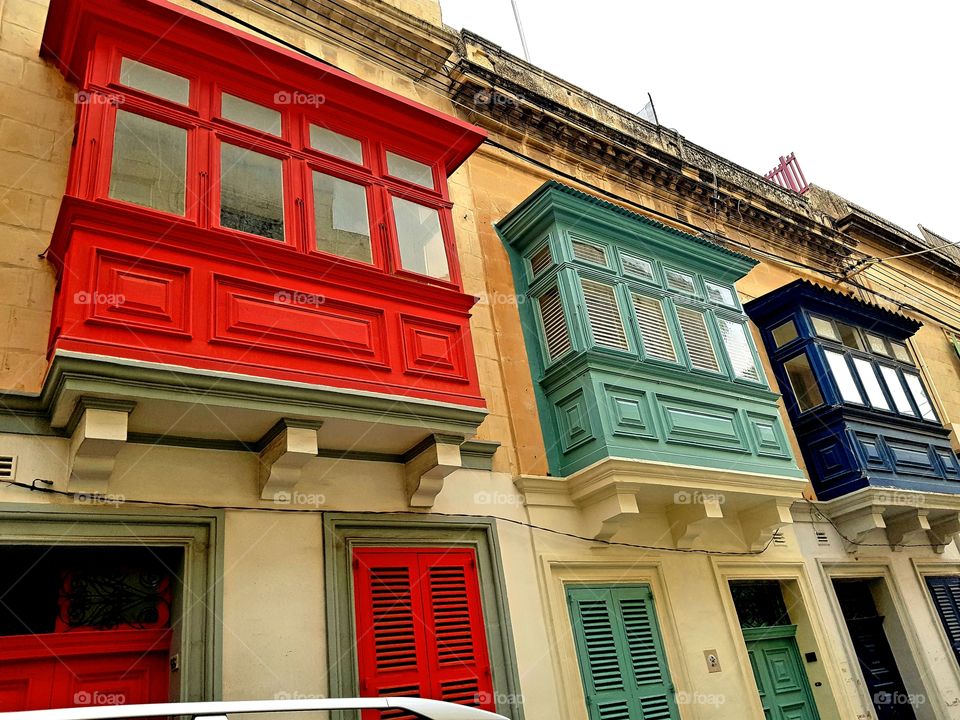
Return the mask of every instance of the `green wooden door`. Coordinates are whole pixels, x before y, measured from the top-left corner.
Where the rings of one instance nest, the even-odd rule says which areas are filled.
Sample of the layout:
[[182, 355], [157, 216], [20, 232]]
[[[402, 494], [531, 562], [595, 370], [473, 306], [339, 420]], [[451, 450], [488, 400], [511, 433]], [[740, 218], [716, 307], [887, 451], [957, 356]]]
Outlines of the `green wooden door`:
[[677, 706], [654, 610], [651, 591], [645, 586], [573, 586], [568, 591], [568, 601], [590, 720], [678, 720]]
[[744, 628], [743, 633], [765, 716], [769, 720], [818, 720], [819, 716], [814, 702], [795, 637], [796, 625], [774, 627]]

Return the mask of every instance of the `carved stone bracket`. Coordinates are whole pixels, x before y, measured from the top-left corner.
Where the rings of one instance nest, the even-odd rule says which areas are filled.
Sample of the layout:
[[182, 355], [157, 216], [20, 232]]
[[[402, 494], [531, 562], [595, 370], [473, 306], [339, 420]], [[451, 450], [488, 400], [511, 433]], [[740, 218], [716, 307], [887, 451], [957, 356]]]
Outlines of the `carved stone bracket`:
[[859, 547], [858, 543], [862, 543], [869, 534], [875, 530], [887, 528], [884, 516], [884, 507], [879, 505], [869, 505], [855, 509], [835, 519], [839, 531], [843, 535], [845, 547], [848, 552], [855, 552]]
[[69, 471], [68, 487], [72, 491], [95, 493], [106, 493], [113, 473], [117, 455], [127, 440], [129, 416], [136, 406], [135, 402], [87, 397], [79, 397], [65, 429], [70, 436]]
[[304, 465], [318, 455], [318, 440], [317, 433], [323, 422], [282, 419], [260, 440], [262, 448], [259, 454], [259, 479], [260, 497], [267, 500], [286, 501], [294, 487], [301, 479]]
[[888, 541], [892, 549], [896, 551], [902, 550], [903, 545], [907, 543], [909, 535], [918, 533], [927, 532], [931, 529], [928, 517], [928, 510], [919, 508], [909, 508], [904, 512], [885, 516], [884, 521], [886, 525]]
[[722, 522], [723, 516], [719, 497], [707, 495], [696, 495], [693, 503], [672, 505], [668, 510], [667, 514], [676, 547], [680, 549], [689, 549], [708, 527]]
[[404, 457], [405, 469], [404, 469], [406, 489], [410, 506], [427, 508], [432, 507], [448, 476], [462, 467], [462, 461], [460, 447], [464, 440], [463, 436], [441, 435], [433, 435], [408, 451]]
[[765, 549], [771, 541], [774, 533], [785, 525], [792, 524], [793, 520], [791, 512], [792, 499], [777, 499], [763, 502], [754, 507], [739, 513], [740, 524], [745, 543], [753, 551], [759, 551]]
[[956, 541], [960, 548], [960, 513], [956, 512], [950, 512], [930, 521], [929, 524], [928, 537], [936, 552], [943, 553], [946, 547], [952, 541]]
[[608, 541], [614, 539], [615, 535], [622, 529], [623, 525], [639, 515], [639, 508], [635, 492], [619, 490], [615, 490], [604, 497], [591, 503], [585, 511], [586, 518], [588, 525], [588, 534], [598, 540]]

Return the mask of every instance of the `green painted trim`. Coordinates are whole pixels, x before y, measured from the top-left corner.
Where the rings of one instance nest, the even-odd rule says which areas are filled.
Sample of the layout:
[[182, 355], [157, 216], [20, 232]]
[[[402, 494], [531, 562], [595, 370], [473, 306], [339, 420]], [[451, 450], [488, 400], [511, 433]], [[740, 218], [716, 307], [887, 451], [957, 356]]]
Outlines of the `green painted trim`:
[[469, 440], [462, 443], [460, 447], [462, 467], [469, 469], [491, 471], [493, 464], [493, 458], [501, 443], [496, 441], [476, 440]]
[[796, 636], [797, 629], [797, 625], [786, 625], [782, 626], [759, 627], [749, 628], [742, 628], [742, 633], [745, 641], [748, 642], [759, 640], [775, 639], [780, 638], [792, 638]]
[[420, 514], [378, 516], [330, 513], [324, 515], [324, 556], [329, 693], [330, 697], [356, 697], [359, 693], [355, 639], [356, 635], [353, 590], [352, 549], [359, 546], [431, 547], [436, 545], [472, 548], [476, 553], [480, 588], [498, 712], [514, 720], [523, 720], [523, 709], [515, 649], [502, 565], [496, 522], [488, 518], [443, 518]]
[[317, 420], [333, 417], [357, 420], [387, 420], [394, 424], [422, 428], [425, 422], [435, 423], [451, 434], [472, 435], [489, 412], [485, 409], [292, 382], [271, 381], [249, 376], [207, 372], [178, 366], [162, 365], [58, 351], [54, 356], [40, 394], [0, 393], [0, 430], [14, 433], [62, 435], [63, 429], [50, 427], [50, 416], [60, 397], [68, 390], [86, 396], [101, 393], [119, 401], [154, 399], [257, 410], [285, 415], [298, 414]]
[[[146, 508], [135, 511], [73, 505], [60, 506], [43, 503], [3, 503], [0, 507], [0, 545], [41, 545], [140, 546], [159, 545], [184, 548], [184, 567], [189, 568], [188, 585], [182, 589], [181, 598], [191, 598], [186, 608], [194, 613], [180, 635], [181, 671], [181, 701], [206, 701], [222, 699], [222, 635], [225, 513], [219, 510], [185, 511]], [[196, 662], [197, 648], [203, 648], [201, 663]]]

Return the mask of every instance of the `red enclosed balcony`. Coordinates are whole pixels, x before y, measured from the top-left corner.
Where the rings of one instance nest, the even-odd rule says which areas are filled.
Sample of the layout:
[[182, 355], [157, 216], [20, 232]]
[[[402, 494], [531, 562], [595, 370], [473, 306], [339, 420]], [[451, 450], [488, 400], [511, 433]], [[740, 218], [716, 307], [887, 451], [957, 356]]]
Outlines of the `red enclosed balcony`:
[[[484, 139], [480, 129], [363, 82], [331, 66], [240, 33], [162, 0], [53, 0], [44, 37], [43, 51], [77, 87], [77, 128], [67, 189], [48, 255], [59, 273], [50, 339], [51, 370], [48, 378], [84, 376], [108, 384], [71, 393], [63, 382], [49, 411], [52, 425], [67, 424], [80, 396], [135, 400], [127, 431], [265, 444], [277, 421], [322, 421], [321, 446], [402, 454], [433, 433], [469, 436], [484, 416], [469, 328], [473, 298], [462, 290], [446, 179]], [[121, 374], [153, 387], [130, 391]], [[231, 402], [219, 388], [248, 397]], [[371, 423], [391, 426], [391, 432], [372, 432]]]

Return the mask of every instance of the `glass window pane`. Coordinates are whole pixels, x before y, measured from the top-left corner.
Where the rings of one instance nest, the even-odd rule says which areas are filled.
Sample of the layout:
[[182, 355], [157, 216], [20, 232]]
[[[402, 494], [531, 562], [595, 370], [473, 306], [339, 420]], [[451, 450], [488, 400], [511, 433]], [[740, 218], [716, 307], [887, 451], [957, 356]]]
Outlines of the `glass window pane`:
[[861, 350], [865, 349], [858, 330], [854, 327], [838, 321], [834, 323], [840, 336], [840, 341], [847, 347]]
[[121, 62], [120, 75], [120, 83], [129, 87], [137, 89], [179, 104], [189, 104], [190, 81], [186, 78], [151, 66], [129, 58], [123, 58]]
[[389, 175], [426, 187], [433, 188], [434, 184], [433, 174], [431, 166], [388, 151], [386, 155]]
[[929, 420], [938, 420], [935, 412], [919, 377], [910, 373], [904, 373], [904, 378], [916, 404], [920, 411], [922, 417]]
[[898, 374], [895, 369], [888, 366], [880, 365], [880, 372], [886, 384], [897, 410], [902, 413], [915, 416], [915, 413], [910, 404], [901, 382]]
[[551, 250], [549, 244], [544, 244], [529, 256], [530, 269], [533, 276], [535, 277], [549, 268], [554, 264]]
[[866, 392], [870, 404], [874, 407], [890, 411], [890, 407], [883, 392], [875, 371], [873, 363], [862, 358], [853, 358], [853, 362], [858, 376]]
[[668, 288], [690, 295], [695, 295], [695, 285], [693, 276], [673, 270], [666, 269], [665, 274]]
[[222, 117], [245, 126], [278, 136], [281, 135], [281, 113], [277, 110], [254, 103], [227, 93], [223, 93], [221, 111]]
[[284, 240], [283, 213], [282, 165], [281, 160], [230, 144], [221, 143], [221, 187], [220, 200], [221, 206], [220, 221], [222, 226], [280, 241]]
[[827, 319], [816, 316], [811, 316], [811, 319], [815, 334], [820, 337], [839, 341], [840, 338], [831, 321]]
[[340, 134], [325, 128], [310, 124], [310, 144], [312, 148], [356, 164], [363, 164], [362, 145], [360, 141]]
[[321, 251], [368, 263], [372, 262], [371, 240], [365, 187], [342, 179], [313, 171], [313, 189], [316, 235], [316, 248]]
[[787, 320], [787, 321], [775, 327], [771, 332], [775, 343], [778, 348], [783, 346], [788, 343], [797, 338], [798, 334], [796, 326], [793, 320]]
[[117, 110], [109, 193], [109, 197], [183, 216], [185, 209], [185, 191], [187, 130], [122, 110]]
[[741, 323], [721, 318], [718, 318], [718, 324], [722, 341], [727, 351], [735, 377], [752, 381], [759, 382], [760, 378], [747, 335], [746, 327]]
[[449, 270], [438, 210], [394, 196], [392, 200], [396, 224], [402, 267], [407, 270], [445, 280], [450, 280]]
[[620, 255], [623, 265], [625, 274], [651, 281], [655, 280], [655, 276], [653, 263], [647, 260], [631, 254], [621, 252]]
[[841, 396], [844, 401], [863, 404], [863, 399], [857, 387], [844, 354], [828, 350], [824, 350], [832, 374], [840, 392]]
[[724, 305], [730, 307], [736, 307], [736, 303], [733, 290], [729, 286], [720, 285], [706, 280], [705, 285], [708, 299], [712, 302]]
[[801, 413], [824, 403], [822, 395], [806, 354], [802, 354], [788, 360], [784, 364], [792, 390]]
[[907, 347], [905, 344], [894, 342], [890, 343], [895, 358], [899, 361], [913, 365], [914, 364]]
[[571, 237], [571, 244], [574, 257], [579, 260], [608, 267], [607, 255], [604, 246], [584, 240]]
[[866, 333], [866, 337], [868, 342], [870, 351], [880, 355], [889, 356], [890, 354], [887, 348], [886, 342], [883, 337], [870, 333]]

